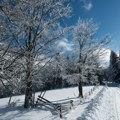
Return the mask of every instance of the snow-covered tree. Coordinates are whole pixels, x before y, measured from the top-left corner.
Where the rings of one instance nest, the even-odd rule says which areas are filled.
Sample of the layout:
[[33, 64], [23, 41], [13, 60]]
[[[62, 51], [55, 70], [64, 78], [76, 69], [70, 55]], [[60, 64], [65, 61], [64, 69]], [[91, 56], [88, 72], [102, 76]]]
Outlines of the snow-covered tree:
[[120, 79], [120, 75], [119, 70], [120, 72], [120, 68], [119, 64], [120, 66], [120, 62], [119, 58], [116, 53], [112, 50], [111, 49], [110, 60], [110, 64], [108, 69], [109, 79], [111, 81], [117, 82], [116, 81], [118, 82]]
[[108, 43], [110, 39], [110, 37], [111, 36], [107, 35], [99, 39], [95, 38], [96, 32], [97, 34], [98, 26], [96, 23], [94, 23], [92, 19], [84, 20], [83, 20], [79, 18], [77, 23], [76, 24], [73, 28], [73, 32], [72, 30], [73, 36], [73, 41], [72, 41], [74, 45], [74, 53], [75, 53], [78, 60], [78, 64], [77, 62], [78, 68], [78, 73], [79, 73], [78, 77], [79, 77], [77, 81], [79, 88], [78, 86], [79, 92], [79, 96], [82, 97], [83, 97], [83, 93], [82, 86], [83, 83], [86, 79], [85, 74], [87, 74], [86, 71], [89, 67], [89, 71], [93, 71], [94, 68], [95, 70], [96, 64], [95, 59], [99, 57], [98, 56], [100, 52], [102, 49], [102, 47]]
[[67, 64], [68, 64], [67, 61], [68, 63], [66, 56], [62, 54], [58, 53], [56, 53], [56, 54], [52, 60], [43, 68], [41, 75], [43, 80], [43, 84], [45, 84], [48, 89], [57, 88], [61, 88], [65, 87], [66, 83], [65, 79], [64, 81], [64, 76], [68, 73]]
[[117, 68], [118, 70], [117, 66], [118, 68], [117, 63], [117, 54], [113, 51], [111, 51], [110, 58], [110, 64], [109, 69], [110, 77], [109, 78], [111, 81], [114, 80], [117, 73]]
[[25, 100], [24, 107], [27, 108], [29, 107], [32, 97], [32, 84], [34, 76], [34, 69], [36, 70], [35, 66], [36, 58], [37, 57], [41, 55], [42, 55], [46, 56], [51, 55], [52, 51], [49, 49], [53, 48], [50, 46], [63, 35], [63, 32], [61, 27], [59, 23], [60, 20], [64, 18], [69, 17], [71, 10], [67, 0], [33, 0], [12, 0], [14, 1], [8, 0], [3, 0], [1, 5], [0, 8], [1, 9], [0, 14], [2, 19], [1, 24], [2, 22], [2, 27], [7, 31], [2, 34], [2, 39], [3, 39], [12, 45], [11, 53], [14, 54], [15, 57], [12, 63], [12, 64], [16, 61], [22, 58], [23, 62], [25, 79], [24, 79], [26, 87]]
[[6, 90], [4, 92], [7, 94], [4, 96], [9, 96], [11, 97], [12, 95], [21, 94], [21, 90], [25, 88], [25, 85], [23, 83], [22, 78], [24, 75], [23, 68], [21, 62], [16, 61], [13, 63], [14, 56], [11, 55], [13, 54], [10, 54], [6, 53], [8, 54], [4, 55], [3, 59], [0, 59], [4, 61], [2, 63], [1, 61], [0, 68], [0, 81], [2, 84], [4, 88], [2, 88]]

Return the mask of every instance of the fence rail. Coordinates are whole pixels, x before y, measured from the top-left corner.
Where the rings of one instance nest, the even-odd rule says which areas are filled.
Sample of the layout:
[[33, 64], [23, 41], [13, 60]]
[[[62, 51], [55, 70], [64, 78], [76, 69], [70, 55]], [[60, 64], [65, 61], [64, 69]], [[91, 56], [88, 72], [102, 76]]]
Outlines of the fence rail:
[[44, 106], [52, 110], [56, 111], [56, 113], [58, 113], [60, 118], [62, 118], [60, 119], [64, 118], [64, 116], [68, 114], [70, 111], [74, 109], [79, 105], [85, 102], [86, 98], [87, 100], [91, 94], [98, 88], [100, 87], [98, 86], [94, 86], [90, 91], [84, 94], [83, 98], [79, 98], [76, 100], [65, 101], [61, 103], [54, 103], [44, 98], [40, 95], [39, 95], [35, 104], [36, 108], [38, 106]]

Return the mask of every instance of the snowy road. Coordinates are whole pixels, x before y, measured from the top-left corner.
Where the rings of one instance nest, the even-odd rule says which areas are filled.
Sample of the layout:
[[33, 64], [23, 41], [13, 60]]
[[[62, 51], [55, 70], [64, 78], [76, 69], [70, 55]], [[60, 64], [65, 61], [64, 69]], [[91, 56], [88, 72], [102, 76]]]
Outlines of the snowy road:
[[120, 88], [114, 89], [116, 88], [112, 88], [112, 93], [114, 101], [115, 106], [114, 104], [115, 107], [116, 115], [116, 120], [120, 120]]
[[99, 107], [98, 108], [98, 113], [101, 113], [97, 115], [100, 120], [101, 120], [102, 117], [102, 120], [120, 120], [120, 101], [119, 103], [120, 99], [120, 89], [116, 87], [109, 87], [111, 88], [107, 88], [104, 93], [104, 95], [101, 102], [101, 106]]
[[[86, 104], [87, 106], [83, 105], [85, 106], [82, 106], [87, 108], [84, 108], [84, 112], [81, 115], [81, 111], [82, 107], [81, 106], [77, 107], [80, 108], [75, 110], [77, 111], [73, 111], [75, 112], [71, 114], [68, 118], [68, 120], [120, 120], [120, 88], [114, 87], [109, 87], [102, 89], [95, 97], [94, 95], [90, 97], [93, 97], [92, 101], [88, 104]], [[78, 115], [80, 116], [77, 116]]]

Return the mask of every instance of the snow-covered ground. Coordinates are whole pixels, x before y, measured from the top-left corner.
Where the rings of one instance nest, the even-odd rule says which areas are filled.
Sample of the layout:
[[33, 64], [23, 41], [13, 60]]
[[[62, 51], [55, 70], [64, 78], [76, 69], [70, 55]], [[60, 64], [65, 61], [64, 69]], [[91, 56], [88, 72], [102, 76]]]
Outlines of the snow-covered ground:
[[86, 109], [83, 114], [80, 118], [83, 118], [81, 119], [76, 119], [79, 120], [120, 120], [120, 88], [114, 87], [106, 87], [108, 88], [104, 88], [93, 100], [86, 108]]
[[[94, 87], [92, 86], [88, 86], [90, 87], [84, 87], [84, 95], [87, 96], [86, 99], [82, 100], [82, 103], [81, 100], [77, 97], [78, 95], [78, 91], [77, 87], [62, 89], [47, 91], [44, 97], [49, 100], [55, 103], [61, 103], [62, 107], [66, 107], [71, 99], [74, 101], [74, 106], [71, 111], [70, 109], [66, 112], [62, 111], [63, 113], [63, 119], [70, 120], [120, 120], [120, 101], [119, 103], [120, 97], [120, 88], [116, 87], [105, 87], [101, 86], [94, 91], [93, 91], [91, 95], [88, 95], [89, 91]], [[55, 111], [43, 106], [43, 107], [32, 108], [27, 110], [20, 106], [22, 105], [24, 100], [24, 96], [16, 96], [12, 98], [12, 101], [17, 101], [17, 107], [7, 107], [7, 103], [9, 98], [6, 98], [0, 99], [0, 120], [60, 120], [59, 114]], [[39, 93], [36, 93], [36, 98], [41, 93], [37, 92]]]

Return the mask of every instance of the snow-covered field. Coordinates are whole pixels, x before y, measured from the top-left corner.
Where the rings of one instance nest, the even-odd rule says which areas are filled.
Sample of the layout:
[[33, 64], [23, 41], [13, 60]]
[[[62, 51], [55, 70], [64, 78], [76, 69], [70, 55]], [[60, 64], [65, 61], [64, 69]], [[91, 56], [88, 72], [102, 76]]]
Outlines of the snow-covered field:
[[[105, 87], [101, 86], [94, 91], [93, 92], [91, 95], [88, 95], [89, 91], [94, 87], [92, 86], [88, 86], [90, 87], [84, 87], [84, 94], [86, 97], [87, 98], [81, 101], [77, 96], [78, 96], [78, 91], [77, 87], [62, 89], [47, 91], [44, 97], [49, 100], [55, 103], [61, 103], [62, 107], [66, 108], [71, 105], [69, 103], [69, 102], [72, 98], [74, 104], [74, 108], [73, 106], [72, 110], [67, 110], [67, 112], [62, 111], [63, 113], [63, 119], [70, 120], [120, 120], [120, 101], [119, 103], [120, 97], [120, 89], [116, 87]], [[27, 110], [22, 107], [21, 105], [22, 105], [24, 100], [24, 96], [16, 96], [12, 98], [12, 101], [17, 101], [17, 106], [15, 107], [7, 107], [7, 103], [9, 99], [10, 98], [6, 98], [0, 99], [0, 120], [60, 120], [59, 114], [56, 111], [49, 108], [43, 106], [43, 107], [32, 108]], [[39, 93], [36, 93], [36, 98], [41, 93], [37, 92]]]

